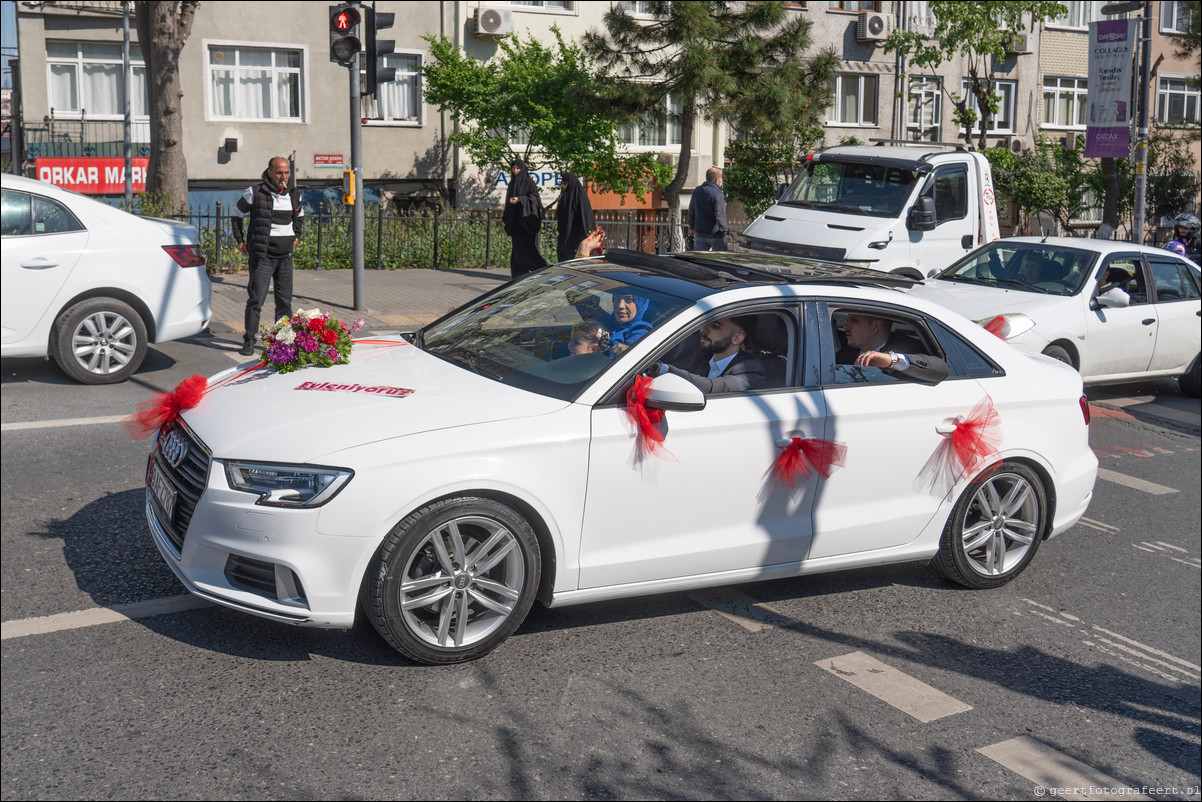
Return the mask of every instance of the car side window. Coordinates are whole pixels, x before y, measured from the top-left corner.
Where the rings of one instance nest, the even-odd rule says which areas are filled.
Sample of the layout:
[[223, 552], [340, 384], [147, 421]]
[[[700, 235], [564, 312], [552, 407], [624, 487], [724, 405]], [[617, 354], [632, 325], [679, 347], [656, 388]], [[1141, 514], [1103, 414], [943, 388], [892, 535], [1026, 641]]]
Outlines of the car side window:
[[33, 216], [35, 234], [49, 234], [64, 233], [83, 229], [83, 227], [67, 209], [59, 204], [46, 198], [34, 197]]
[[937, 223], [941, 224], [947, 221], [961, 219], [967, 215], [967, 172], [963, 169], [952, 168], [939, 172], [936, 177], [934, 184], [934, 194]]
[[831, 328], [835, 349], [834, 380], [835, 384], [888, 383], [902, 381], [898, 377], [885, 372], [882, 368], [857, 366], [855, 362], [860, 353], [867, 350], [890, 351], [900, 354], [925, 354], [942, 358], [942, 350], [933, 343], [923, 328], [907, 318], [876, 308], [841, 307], [832, 309]]
[[1169, 260], [1152, 260], [1149, 264], [1155, 286], [1157, 301], [1161, 303], [1178, 301], [1199, 299], [1200, 295], [1198, 285], [1188, 266], [1180, 262]]
[[25, 193], [4, 190], [0, 204], [0, 236], [24, 236], [32, 233], [31, 197]]
[[1130, 306], [1148, 303], [1148, 292], [1143, 270], [1140, 262], [1132, 258], [1117, 258], [1110, 261], [1099, 280], [1099, 291], [1104, 292], [1109, 289], [1116, 288], [1123, 290], [1130, 298]]

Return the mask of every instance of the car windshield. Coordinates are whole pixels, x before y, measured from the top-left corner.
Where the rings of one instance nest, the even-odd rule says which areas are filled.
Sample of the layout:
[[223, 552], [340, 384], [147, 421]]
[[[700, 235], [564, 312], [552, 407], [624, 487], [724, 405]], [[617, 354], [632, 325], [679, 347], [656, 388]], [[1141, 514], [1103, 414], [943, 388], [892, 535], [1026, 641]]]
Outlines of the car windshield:
[[832, 161], [811, 161], [778, 203], [785, 205], [840, 211], [852, 214], [895, 218], [899, 216], [916, 184], [917, 172], [893, 165]]
[[423, 331], [418, 343], [428, 352], [496, 381], [569, 401], [659, 324], [693, 302], [636, 284], [638, 272], [607, 265], [593, 273], [556, 266], [525, 277], [457, 311]]
[[1016, 243], [1003, 240], [994, 243], [954, 264], [938, 275], [938, 279], [964, 283], [980, 284], [1034, 293], [1068, 296], [1077, 294], [1086, 284], [1098, 255], [1086, 250], [1046, 245], [1042, 243]]

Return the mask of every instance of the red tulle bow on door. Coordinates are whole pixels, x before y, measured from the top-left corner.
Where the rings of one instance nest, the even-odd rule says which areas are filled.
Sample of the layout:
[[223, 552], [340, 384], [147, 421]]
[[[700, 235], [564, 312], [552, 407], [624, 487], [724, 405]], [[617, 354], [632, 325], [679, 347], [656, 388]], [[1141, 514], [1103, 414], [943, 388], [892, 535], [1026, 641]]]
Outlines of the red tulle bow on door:
[[640, 448], [645, 452], [657, 454], [664, 450], [663, 444], [665, 437], [659, 426], [664, 420], [664, 414], [662, 410], [647, 408], [646, 403], [653, 378], [646, 376], [637, 376], [626, 397], [626, 414], [635, 427]]
[[983, 468], [988, 459], [996, 455], [1002, 439], [1000, 428], [1000, 418], [990, 397], [986, 397], [976, 404], [971, 413], [965, 418], [957, 420], [950, 435], [952, 453], [966, 473], [971, 477]]
[[818, 438], [810, 438], [794, 437], [771, 468], [773, 478], [793, 489], [797, 478], [808, 476], [812, 469], [824, 478], [829, 478], [835, 469], [845, 465], [846, 455], [846, 445]]
[[138, 412], [122, 420], [122, 425], [132, 439], [143, 439], [174, 419], [184, 410], [194, 408], [199, 404], [207, 389], [207, 378], [201, 375], [195, 374], [181, 381], [171, 393], [156, 393], [151, 400], [138, 403]]

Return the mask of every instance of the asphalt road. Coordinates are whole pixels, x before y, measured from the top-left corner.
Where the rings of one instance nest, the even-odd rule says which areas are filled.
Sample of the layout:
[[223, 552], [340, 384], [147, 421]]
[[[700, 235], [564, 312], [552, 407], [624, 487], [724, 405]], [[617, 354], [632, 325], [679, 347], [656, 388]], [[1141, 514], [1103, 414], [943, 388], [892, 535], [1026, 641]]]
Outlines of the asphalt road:
[[1067, 786], [1096, 787], [1092, 798], [1114, 798], [1121, 786], [1161, 799], [1200, 799], [1200, 646], [1199, 401], [1180, 397], [1173, 382], [1093, 390], [1092, 441], [1105, 472], [1083, 524], [1042, 546], [1032, 566], [1013, 583], [990, 592], [953, 587], [925, 565], [907, 565], [535, 612], [513, 638], [487, 658], [467, 665], [433, 668], [410, 666], [365, 625], [347, 632], [294, 629], [215, 607], [182, 608], [181, 588], [151, 543], [141, 510], [148, 441], [132, 442], [115, 422], [154, 390], [168, 390], [192, 372], [211, 373], [233, 364], [235, 341], [204, 337], [153, 347], [146, 367], [127, 384], [100, 388], [75, 385], [41, 359], [2, 361], [3, 688], [0, 763], [4, 799], [90, 798], [685, 799], [1032, 799]]

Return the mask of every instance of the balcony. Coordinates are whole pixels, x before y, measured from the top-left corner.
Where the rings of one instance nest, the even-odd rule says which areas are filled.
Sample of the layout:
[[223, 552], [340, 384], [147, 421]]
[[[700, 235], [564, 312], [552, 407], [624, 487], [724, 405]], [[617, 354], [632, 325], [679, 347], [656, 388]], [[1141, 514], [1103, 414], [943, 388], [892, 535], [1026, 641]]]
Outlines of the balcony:
[[[22, 123], [22, 140], [25, 159], [73, 157], [124, 157], [124, 142], [123, 123], [116, 121], [92, 121], [84, 119], [57, 119], [47, 117], [40, 123]], [[134, 157], [150, 157], [150, 137], [149, 122], [134, 122], [131, 126], [132, 151]]]

